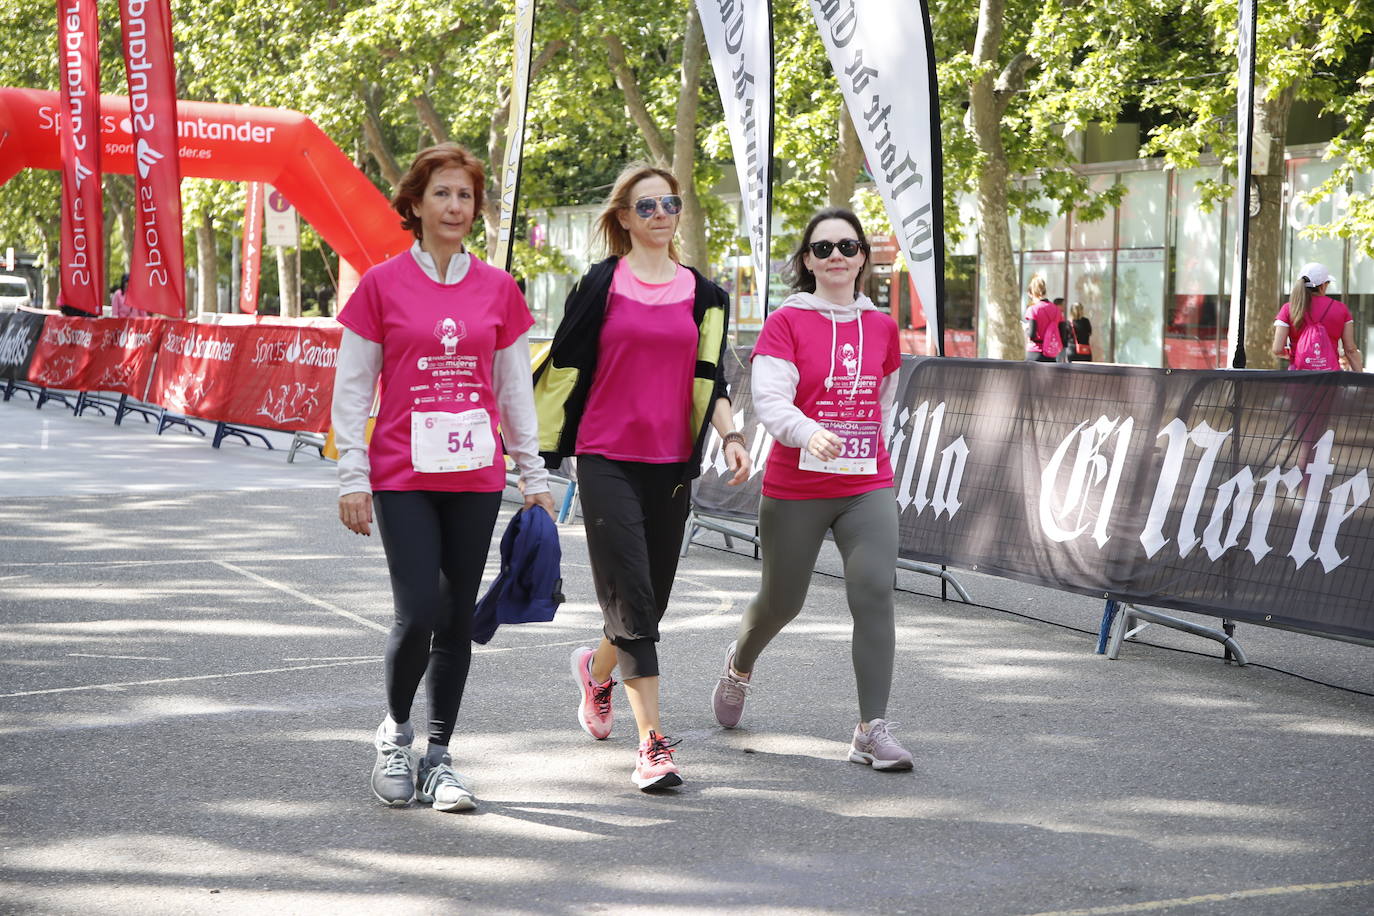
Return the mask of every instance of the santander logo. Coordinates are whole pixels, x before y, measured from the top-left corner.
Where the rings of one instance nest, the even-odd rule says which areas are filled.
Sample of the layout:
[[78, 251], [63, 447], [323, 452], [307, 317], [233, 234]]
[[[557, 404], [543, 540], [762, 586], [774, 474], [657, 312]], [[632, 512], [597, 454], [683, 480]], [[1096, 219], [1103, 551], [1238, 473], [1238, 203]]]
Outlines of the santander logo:
[[164, 158], [164, 154], [158, 152], [150, 146], [146, 139], [139, 138], [137, 142], [136, 160], [140, 177], [146, 179], [153, 166]]

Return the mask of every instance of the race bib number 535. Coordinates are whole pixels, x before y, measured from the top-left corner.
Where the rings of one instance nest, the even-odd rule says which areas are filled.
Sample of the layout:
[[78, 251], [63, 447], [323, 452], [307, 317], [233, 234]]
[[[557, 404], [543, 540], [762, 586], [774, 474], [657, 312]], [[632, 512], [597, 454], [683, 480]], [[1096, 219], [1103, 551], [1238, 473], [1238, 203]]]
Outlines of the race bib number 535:
[[475, 470], [487, 467], [494, 461], [495, 444], [490, 417], [485, 409], [475, 408], [458, 413], [442, 412], [412, 412], [411, 437], [413, 470], [420, 473], [442, 473]]
[[799, 469], [825, 473], [847, 475], [872, 475], [876, 473], [880, 427], [880, 423], [852, 421], [821, 421], [823, 426], [841, 439], [841, 452], [837, 458], [823, 462], [804, 448], [800, 452]]

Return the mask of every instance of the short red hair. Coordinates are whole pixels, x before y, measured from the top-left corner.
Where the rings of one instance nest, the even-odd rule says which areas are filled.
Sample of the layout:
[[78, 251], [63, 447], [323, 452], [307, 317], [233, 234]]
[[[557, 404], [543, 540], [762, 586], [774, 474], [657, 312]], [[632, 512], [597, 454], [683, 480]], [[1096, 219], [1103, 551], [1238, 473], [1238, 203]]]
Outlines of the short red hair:
[[480, 218], [484, 202], [485, 172], [481, 161], [459, 144], [448, 142], [426, 148], [418, 154], [401, 180], [390, 204], [402, 218], [401, 227], [413, 233], [417, 239], [423, 238], [421, 223], [415, 212], [434, 173], [444, 168], [458, 168], [466, 172], [472, 181], [475, 207], [475, 217]]

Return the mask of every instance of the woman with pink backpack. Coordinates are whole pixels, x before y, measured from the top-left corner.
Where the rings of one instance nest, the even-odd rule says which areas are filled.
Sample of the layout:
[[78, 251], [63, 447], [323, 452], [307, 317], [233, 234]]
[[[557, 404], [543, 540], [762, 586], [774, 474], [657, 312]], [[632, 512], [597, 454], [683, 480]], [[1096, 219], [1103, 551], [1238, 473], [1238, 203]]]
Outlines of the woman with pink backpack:
[[1337, 371], [1342, 368], [1339, 359], [1342, 350], [1351, 371], [1363, 372], [1362, 354], [1355, 344], [1353, 316], [1344, 304], [1326, 295], [1330, 280], [1330, 273], [1325, 266], [1314, 262], [1304, 266], [1289, 301], [1282, 306], [1276, 318], [1272, 350], [1275, 356], [1289, 360], [1289, 369], [1309, 371]]

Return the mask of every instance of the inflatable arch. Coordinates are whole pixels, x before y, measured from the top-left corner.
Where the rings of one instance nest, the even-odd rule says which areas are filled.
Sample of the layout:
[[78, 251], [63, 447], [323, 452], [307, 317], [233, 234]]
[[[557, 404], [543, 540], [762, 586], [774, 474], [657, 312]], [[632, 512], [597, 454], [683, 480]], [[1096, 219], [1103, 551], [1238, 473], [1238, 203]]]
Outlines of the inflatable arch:
[[[285, 196], [320, 235], [358, 273], [409, 247], [413, 238], [402, 229], [386, 198], [313, 122], [300, 113], [287, 110], [179, 100], [177, 110], [181, 176], [268, 183]], [[60, 169], [59, 132], [61, 105], [58, 92], [0, 87], [0, 186], [24, 168]], [[103, 171], [132, 174], [134, 162], [128, 97], [101, 95], [100, 103]]]

